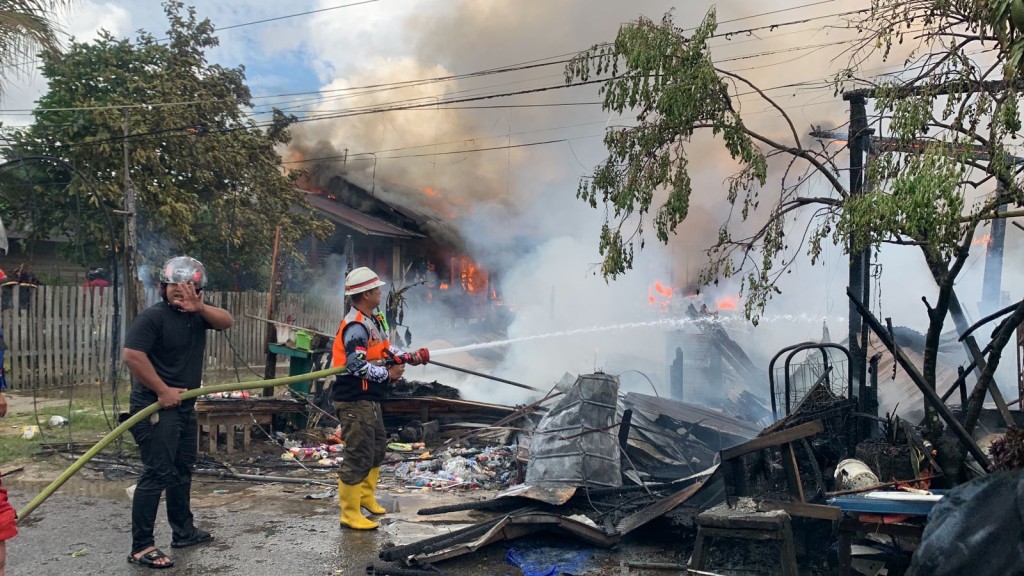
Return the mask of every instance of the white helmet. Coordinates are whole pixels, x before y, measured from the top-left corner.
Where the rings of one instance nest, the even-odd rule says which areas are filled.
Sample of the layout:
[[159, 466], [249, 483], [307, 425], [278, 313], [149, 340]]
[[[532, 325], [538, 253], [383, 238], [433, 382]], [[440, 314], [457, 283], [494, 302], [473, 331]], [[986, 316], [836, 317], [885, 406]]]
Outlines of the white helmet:
[[385, 283], [379, 279], [378, 275], [370, 269], [366, 267], [358, 267], [347, 274], [345, 281], [345, 296], [350, 296], [364, 292], [384, 285]]

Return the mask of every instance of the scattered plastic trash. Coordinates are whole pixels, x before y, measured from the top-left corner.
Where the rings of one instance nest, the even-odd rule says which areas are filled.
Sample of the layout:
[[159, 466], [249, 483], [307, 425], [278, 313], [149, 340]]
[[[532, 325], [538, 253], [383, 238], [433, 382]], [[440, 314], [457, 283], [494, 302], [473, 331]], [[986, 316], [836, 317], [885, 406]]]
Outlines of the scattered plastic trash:
[[64, 426], [68, 424], [68, 419], [62, 416], [58, 415], [54, 415], [49, 418], [48, 423], [51, 428], [55, 428]]
[[[319, 466], [324, 467], [339, 466], [344, 459], [343, 454], [345, 447], [344, 443], [339, 442], [335, 444], [321, 444], [317, 446], [289, 446], [287, 452], [282, 453], [280, 458], [285, 461], [314, 462]], [[287, 448], [288, 442], [285, 443]]]
[[134, 493], [136, 489], [137, 486], [138, 485], [134, 484], [126, 488], [126, 493], [129, 499], [133, 499]]
[[212, 492], [215, 494], [225, 494], [229, 493], [229, 490], [225, 489], [217, 489]]
[[71, 556], [74, 558], [80, 557], [86, 555], [88, 552], [88, 548], [83, 547], [73, 552], [72, 552]]
[[29, 440], [36, 436], [35, 435], [39, 433], [39, 427], [36, 425], [27, 425], [22, 427], [21, 431], [21, 435], [24, 439]]
[[392, 442], [387, 445], [387, 449], [394, 452], [409, 452], [424, 448], [425, 444], [422, 442], [406, 443], [396, 442]]
[[452, 448], [438, 453], [426, 460], [399, 463], [394, 470], [395, 477], [406, 482], [406, 488], [460, 489], [467, 490], [484, 488], [489, 489], [505, 488], [514, 483], [517, 475], [517, 471], [514, 447], [499, 446], [486, 448], [482, 450], [475, 448]]

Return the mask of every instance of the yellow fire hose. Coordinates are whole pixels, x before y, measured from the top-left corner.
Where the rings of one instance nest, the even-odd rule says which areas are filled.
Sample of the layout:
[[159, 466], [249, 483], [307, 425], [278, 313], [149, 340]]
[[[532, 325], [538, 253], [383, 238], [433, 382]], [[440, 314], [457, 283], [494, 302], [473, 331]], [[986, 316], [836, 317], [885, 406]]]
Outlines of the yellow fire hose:
[[[159, 403], [153, 403], [138, 412], [114, 429], [85, 453], [33, 499], [22, 509], [18, 511], [18, 522], [22, 521], [68, 480], [87, 462], [98, 454], [113, 441], [143, 419], [148, 417], [160, 409]], [[181, 394], [181, 399], [184, 400], [205, 394], [246, 390], [287, 385], [330, 376], [343, 372], [346, 368], [342, 366], [306, 374], [265, 380], [237, 383], [230, 383], [203, 387], [189, 390]]]

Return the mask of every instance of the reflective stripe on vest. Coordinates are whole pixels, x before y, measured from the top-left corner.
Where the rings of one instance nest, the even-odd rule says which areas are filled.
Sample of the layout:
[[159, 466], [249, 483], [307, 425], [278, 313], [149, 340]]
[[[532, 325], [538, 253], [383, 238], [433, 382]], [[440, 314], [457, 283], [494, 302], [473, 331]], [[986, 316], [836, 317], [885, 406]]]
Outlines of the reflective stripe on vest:
[[[362, 324], [369, 335], [366, 352], [366, 361], [371, 362], [385, 359], [385, 351], [391, 347], [386, 333], [382, 335], [370, 316], [369, 318], [357, 309], [353, 307], [341, 322], [332, 346], [332, 367], [338, 367], [347, 365], [347, 359], [343, 337], [343, 331], [348, 324], [353, 322]], [[361, 388], [364, 392], [368, 390], [368, 381], [363, 378]]]

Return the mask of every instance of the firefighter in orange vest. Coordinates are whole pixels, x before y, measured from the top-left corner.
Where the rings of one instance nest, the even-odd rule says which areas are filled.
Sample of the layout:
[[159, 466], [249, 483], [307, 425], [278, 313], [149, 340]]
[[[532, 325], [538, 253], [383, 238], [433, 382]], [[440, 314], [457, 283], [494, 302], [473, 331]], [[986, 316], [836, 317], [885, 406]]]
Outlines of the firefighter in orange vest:
[[[370, 268], [360, 267], [351, 271], [345, 278], [345, 295], [351, 298], [352, 308], [340, 324], [332, 349], [332, 363], [334, 367], [345, 366], [347, 370], [336, 377], [333, 387], [333, 399], [341, 429], [341, 437], [346, 444], [345, 455], [339, 470], [338, 496], [341, 512], [339, 520], [341, 525], [354, 529], [369, 530], [377, 528], [379, 524], [362, 515], [361, 508], [377, 515], [387, 512], [376, 500], [374, 494], [386, 450], [387, 439], [379, 402], [386, 397], [390, 384], [403, 376], [405, 364], [416, 365], [426, 363], [430, 354], [425, 348], [409, 354], [391, 346], [388, 337], [388, 326], [383, 314], [377, 309], [381, 302], [381, 288], [384, 284]], [[401, 358], [401, 363], [386, 362], [390, 358]]]

